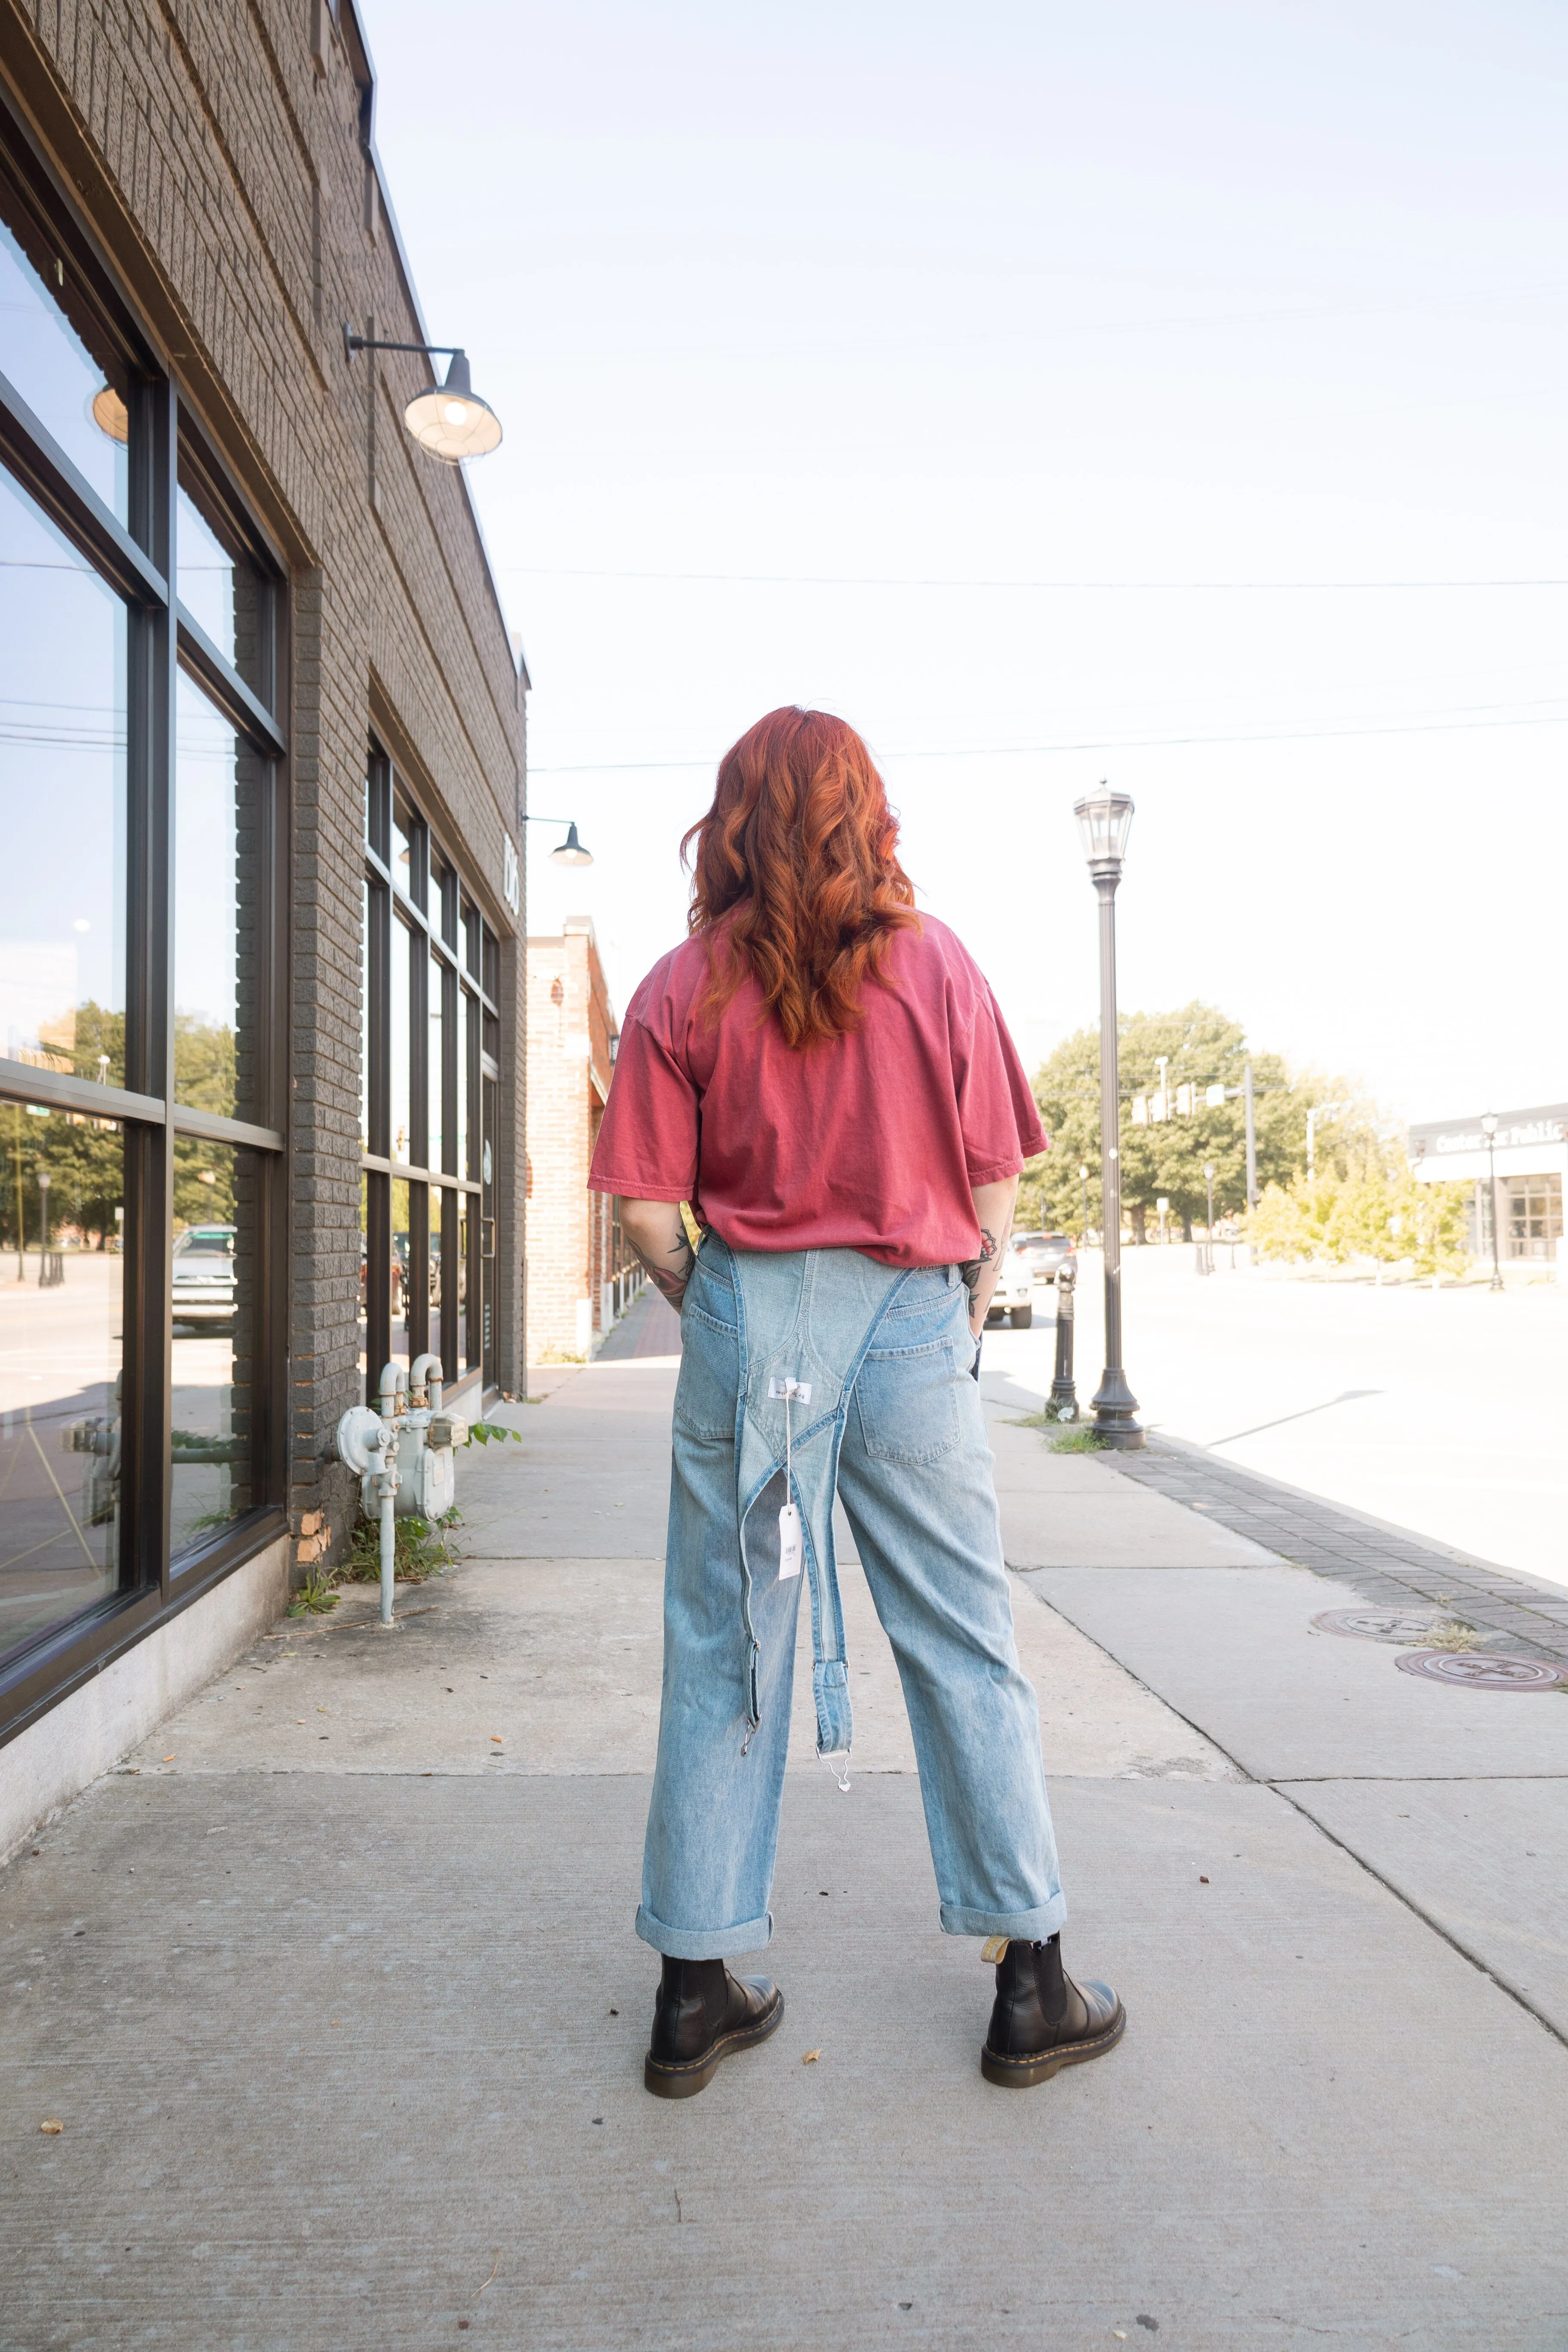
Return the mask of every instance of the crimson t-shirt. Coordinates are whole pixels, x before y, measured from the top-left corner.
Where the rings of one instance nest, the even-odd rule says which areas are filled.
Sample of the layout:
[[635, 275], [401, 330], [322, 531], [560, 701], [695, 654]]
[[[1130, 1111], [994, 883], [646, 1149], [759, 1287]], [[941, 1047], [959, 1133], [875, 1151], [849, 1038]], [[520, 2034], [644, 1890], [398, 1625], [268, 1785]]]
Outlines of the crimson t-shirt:
[[1047, 1144], [1021, 1062], [985, 979], [953, 933], [926, 916], [920, 928], [891, 935], [880, 980], [865, 982], [859, 1027], [826, 1043], [792, 1050], [749, 973], [718, 1021], [696, 1010], [709, 974], [704, 942], [690, 939], [660, 960], [638, 987], [628, 1009], [588, 1183], [595, 1191], [632, 1198], [690, 1202], [700, 1218], [736, 1249], [772, 1251], [848, 1247], [896, 1266], [945, 1265], [974, 1258], [980, 1243], [970, 1190], [1011, 1176]]

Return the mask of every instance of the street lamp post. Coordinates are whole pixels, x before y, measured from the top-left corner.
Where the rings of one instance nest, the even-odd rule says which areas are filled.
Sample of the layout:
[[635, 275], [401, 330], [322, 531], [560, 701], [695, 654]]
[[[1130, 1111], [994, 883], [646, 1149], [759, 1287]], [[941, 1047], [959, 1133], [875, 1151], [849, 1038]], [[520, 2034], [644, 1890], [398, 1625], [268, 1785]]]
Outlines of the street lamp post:
[[1211, 1244], [1214, 1238], [1214, 1199], [1213, 1187], [1215, 1172], [1214, 1163], [1205, 1163], [1205, 1172], [1207, 1193], [1207, 1219], [1206, 1236]]
[[1121, 1451], [1144, 1447], [1146, 1433], [1134, 1418], [1138, 1402], [1128, 1384], [1121, 1362], [1121, 1231], [1119, 1066], [1114, 902], [1134, 807], [1131, 795], [1110, 792], [1103, 782], [1097, 792], [1074, 803], [1091, 877], [1100, 899], [1101, 1209], [1104, 1287], [1104, 1371], [1092, 1402], [1095, 1429], [1103, 1443]]
[[1249, 1210], [1257, 1206], [1258, 1196], [1257, 1174], [1255, 1109], [1255, 1095], [1252, 1061], [1248, 1058], [1245, 1063], [1243, 1087], [1245, 1108], [1246, 1171], [1247, 1200]]
[[1505, 1287], [1500, 1272], [1499, 1244], [1499, 1223], [1495, 1166], [1495, 1139], [1499, 1124], [1497, 1116], [1488, 1113], [1481, 1120], [1482, 1130], [1486, 1137], [1489, 1158], [1489, 1192], [1490, 1210], [1492, 1274], [1489, 1287], [1492, 1291], [1500, 1291]]
[[48, 1197], [51, 1182], [51, 1175], [47, 1168], [40, 1166], [37, 1178], [40, 1197], [40, 1265], [39, 1287], [47, 1286], [48, 1251]]

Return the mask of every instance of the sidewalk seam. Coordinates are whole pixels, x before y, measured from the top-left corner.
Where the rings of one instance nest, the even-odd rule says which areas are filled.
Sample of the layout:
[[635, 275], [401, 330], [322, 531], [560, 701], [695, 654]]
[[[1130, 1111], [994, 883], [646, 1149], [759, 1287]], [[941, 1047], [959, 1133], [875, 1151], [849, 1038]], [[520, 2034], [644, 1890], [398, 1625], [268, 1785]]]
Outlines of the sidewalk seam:
[[[1067, 1623], [1226, 1759], [1246, 1783], [1266, 1789], [1281, 1800], [1314, 1831], [1346, 1854], [1356, 1865], [1445, 1943], [1480, 1976], [1493, 1984], [1535, 2021], [1562, 2047], [1568, 2051], [1568, 2035], [1517, 1986], [1488, 1967], [1450, 1931], [1340, 1836], [1329, 1829], [1290, 1794], [1291, 1782], [1255, 1777], [1221, 1741], [1135, 1673], [1108, 1648], [1031, 1587], [1035, 1600]], [[1557, 1778], [1552, 1776], [1455, 1776], [1456, 1781], [1469, 1778]]]

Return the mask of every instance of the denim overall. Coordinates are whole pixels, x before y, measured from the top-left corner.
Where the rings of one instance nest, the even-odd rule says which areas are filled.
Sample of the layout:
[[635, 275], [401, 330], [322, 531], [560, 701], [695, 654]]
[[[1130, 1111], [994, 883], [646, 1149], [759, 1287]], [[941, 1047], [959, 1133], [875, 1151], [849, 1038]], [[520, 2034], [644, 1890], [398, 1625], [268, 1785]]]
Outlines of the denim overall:
[[[682, 1305], [683, 1357], [675, 1402], [660, 1731], [636, 1932], [659, 1952], [679, 1958], [725, 1958], [765, 1946], [790, 1717], [798, 1591], [810, 1588], [818, 1755], [848, 1762], [853, 1729], [832, 1526], [835, 1491], [844, 1504], [879, 1618], [895, 1653], [913, 1737], [944, 1930], [956, 1935], [1044, 1939], [1066, 1917], [1041, 1761], [1037, 1699], [1018, 1664], [982, 1404], [973, 1379], [967, 1293], [954, 1267], [895, 1269], [855, 1251], [738, 1252], [708, 1234]], [[786, 1497], [785, 1454], [804, 1528], [805, 1574], [779, 1580], [779, 1511]], [[810, 1384], [809, 1402], [793, 1402], [787, 1449], [784, 1404], [769, 1388], [785, 1378]]]

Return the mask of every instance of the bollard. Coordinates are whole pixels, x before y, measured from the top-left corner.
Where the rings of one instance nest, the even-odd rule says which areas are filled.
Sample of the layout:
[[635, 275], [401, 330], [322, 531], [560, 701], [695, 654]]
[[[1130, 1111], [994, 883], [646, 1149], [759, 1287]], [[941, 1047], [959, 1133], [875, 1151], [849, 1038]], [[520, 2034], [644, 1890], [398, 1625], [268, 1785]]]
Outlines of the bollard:
[[1070, 1259], [1059, 1267], [1056, 1279], [1056, 1361], [1047, 1410], [1051, 1418], [1063, 1422], [1076, 1421], [1079, 1417], [1074, 1381], [1074, 1350], [1076, 1288], [1076, 1266]]

